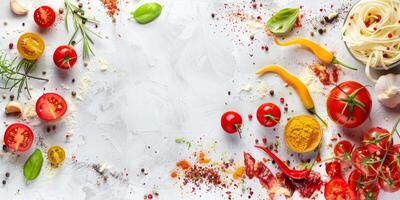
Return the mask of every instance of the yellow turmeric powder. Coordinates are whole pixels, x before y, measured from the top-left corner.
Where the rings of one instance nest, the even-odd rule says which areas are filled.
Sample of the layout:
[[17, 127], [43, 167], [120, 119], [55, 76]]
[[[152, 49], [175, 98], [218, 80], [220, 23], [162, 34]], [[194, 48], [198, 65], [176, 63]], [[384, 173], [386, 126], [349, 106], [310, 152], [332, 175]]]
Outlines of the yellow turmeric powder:
[[302, 115], [291, 118], [285, 127], [284, 135], [284, 139], [289, 148], [296, 152], [300, 153], [304, 153], [309, 152], [315, 149], [319, 144], [322, 138], [322, 130], [319, 123], [312, 117], [308, 115]]

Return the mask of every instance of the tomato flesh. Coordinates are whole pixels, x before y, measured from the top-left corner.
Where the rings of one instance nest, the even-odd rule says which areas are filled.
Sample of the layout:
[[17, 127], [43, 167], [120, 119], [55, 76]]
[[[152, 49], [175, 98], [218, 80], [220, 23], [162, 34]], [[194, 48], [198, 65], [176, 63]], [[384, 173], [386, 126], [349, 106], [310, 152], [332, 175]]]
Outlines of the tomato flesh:
[[341, 178], [333, 178], [325, 185], [325, 189], [324, 194], [326, 200], [335, 200], [339, 199], [344, 200], [356, 200], [356, 196], [354, 192], [354, 191], [351, 190], [345, 181]]
[[328, 176], [332, 178], [337, 177], [341, 177], [342, 175], [341, 164], [337, 161], [332, 161], [334, 162], [330, 162], [326, 164], [326, 172], [328, 175]]
[[335, 145], [334, 149], [334, 153], [336, 157], [340, 157], [346, 159], [350, 159], [350, 156], [353, 146], [350, 142], [346, 140], [342, 140]]
[[379, 168], [381, 159], [378, 155], [374, 154], [371, 154], [365, 146], [359, 146], [353, 151], [351, 156], [352, 160], [354, 163], [355, 167], [361, 171], [363, 175], [370, 177], [370, 176], [374, 176], [376, 175]]
[[43, 40], [40, 36], [35, 33], [23, 33], [19, 38], [17, 44], [17, 49], [21, 57], [28, 60], [37, 60], [43, 53], [45, 49], [45, 44]]
[[261, 125], [265, 126], [266, 127], [272, 127], [274, 126], [280, 121], [281, 117], [281, 112], [280, 108], [276, 105], [272, 103], [265, 103], [260, 106], [259, 107], [257, 111], [257, 119]]
[[45, 29], [46, 28], [48, 28], [54, 24], [56, 19], [56, 15], [54, 10], [51, 7], [47, 6], [41, 6], [35, 10], [34, 15], [34, 20], [38, 26]]
[[392, 139], [391, 135], [388, 130], [382, 128], [376, 127], [377, 128], [372, 128], [367, 131], [363, 136], [363, 143], [367, 148], [370, 153], [375, 153], [379, 155], [383, 155], [388, 148], [392, 145]]
[[331, 90], [328, 96], [326, 105], [328, 114], [331, 119], [337, 124], [345, 128], [354, 128], [362, 124], [368, 117], [370, 113], [372, 105], [372, 102], [370, 94], [366, 88], [358, 82], [352, 81], [347, 81], [340, 84]]
[[53, 55], [53, 60], [57, 67], [58, 67], [61, 69], [68, 69], [72, 68], [75, 64], [77, 60], [77, 54], [75, 50], [70, 46], [66, 45], [61, 45], [63, 46], [59, 46], [55, 51]]
[[39, 98], [36, 103], [36, 112], [39, 118], [47, 122], [56, 120], [60, 118], [66, 113], [67, 109], [67, 104], [64, 98], [61, 96], [55, 93], [48, 93], [44, 94], [40, 97]]
[[49, 160], [52, 165], [57, 166], [61, 164], [65, 159], [65, 152], [63, 148], [59, 146], [53, 146], [48, 150], [47, 155]]
[[4, 135], [4, 142], [7, 147], [7, 149], [10, 149], [16, 151], [22, 152], [26, 151], [30, 148], [32, 144], [34, 139], [34, 135], [32, 130], [26, 125], [21, 123], [15, 123], [8, 126]]

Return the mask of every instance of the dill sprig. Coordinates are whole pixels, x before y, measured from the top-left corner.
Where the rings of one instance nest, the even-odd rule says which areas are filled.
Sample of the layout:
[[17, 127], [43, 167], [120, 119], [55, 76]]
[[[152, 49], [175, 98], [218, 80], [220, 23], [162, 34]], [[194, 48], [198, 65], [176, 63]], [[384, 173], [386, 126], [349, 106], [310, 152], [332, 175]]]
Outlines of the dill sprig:
[[33, 79], [45, 81], [48, 81], [48, 79], [37, 77], [30, 75], [35, 67], [36, 61], [31, 61], [22, 59], [16, 64], [17, 57], [12, 59], [8, 59], [4, 53], [0, 55], [0, 77], [4, 83], [0, 88], [1, 89], [7, 89], [11, 91], [17, 87], [17, 99], [19, 99], [20, 95], [25, 88], [30, 98], [31, 96], [28, 81], [29, 79]]
[[[69, 18], [70, 14], [73, 22], [74, 32], [68, 44], [70, 45], [74, 45], [77, 43], [82, 42], [83, 49], [82, 54], [84, 62], [89, 61], [90, 55], [94, 55], [91, 45], [95, 44], [92, 38], [93, 35], [100, 38], [102, 37], [90, 29], [86, 27], [86, 23], [91, 23], [96, 25], [99, 23], [93, 18], [85, 16], [85, 11], [81, 7], [83, 6], [78, 6], [71, 3], [67, 0], [65, 0], [64, 3], [65, 12], [64, 13], [64, 22], [67, 32], [69, 32]], [[77, 41], [75, 40], [79, 32], [81, 36], [81, 39]]]

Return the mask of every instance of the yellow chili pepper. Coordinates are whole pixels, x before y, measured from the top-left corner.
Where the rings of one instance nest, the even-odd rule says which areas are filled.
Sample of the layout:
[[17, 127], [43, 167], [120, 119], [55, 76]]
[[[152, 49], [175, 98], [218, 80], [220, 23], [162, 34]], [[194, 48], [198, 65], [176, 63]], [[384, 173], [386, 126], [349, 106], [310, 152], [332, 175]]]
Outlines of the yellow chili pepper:
[[316, 112], [313, 100], [305, 84], [300, 80], [296, 77], [286, 71], [286, 70], [279, 66], [275, 65], [271, 65], [265, 67], [261, 69], [257, 72], [256, 73], [257, 76], [260, 76], [266, 73], [273, 73], [277, 74], [285, 81], [295, 89], [301, 100], [304, 106], [308, 111], [318, 117], [325, 126], [327, 126], [327, 124]]
[[310, 40], [303, 38], [296, 38], [294, 39], [281, 42], [273, 35], [274, 41], [277, 45], [282, 46], [289, 46], [298, 44], [308, 48], [309, 49], [313, 52], [315, 56], [319, 59], [325, 64], [338, 64], [350, 69], [354, 70], [358, 70], [345, 64], [340, 61], [330, 52], [316, 43]]

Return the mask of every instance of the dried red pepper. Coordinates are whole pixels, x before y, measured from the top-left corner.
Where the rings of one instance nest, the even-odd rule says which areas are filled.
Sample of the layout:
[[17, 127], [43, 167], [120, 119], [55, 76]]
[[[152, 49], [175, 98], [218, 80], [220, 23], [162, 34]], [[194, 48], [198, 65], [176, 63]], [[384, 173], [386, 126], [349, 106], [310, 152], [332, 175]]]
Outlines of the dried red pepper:
[[244, 156], [245, 170], [247, 176], [251, 179], [254, 177], [254, 171], [255, 171], [254, 167], [255, 163], [255, 159], [248, 153], [244, 152]]
[[276, 162], [278, 166], [282, 171], [285, 174], [289, 177], [293, 179], [302, 179], [306, 178], [309, 174], [310, 173], [310, 169], [307, 168], [302, 170], [297, 170], [291, 169], [281, 160], [273, 153], [267, 148], [262, 146], [254, 146], [257, 148], [262, 150], [266, 153]]

